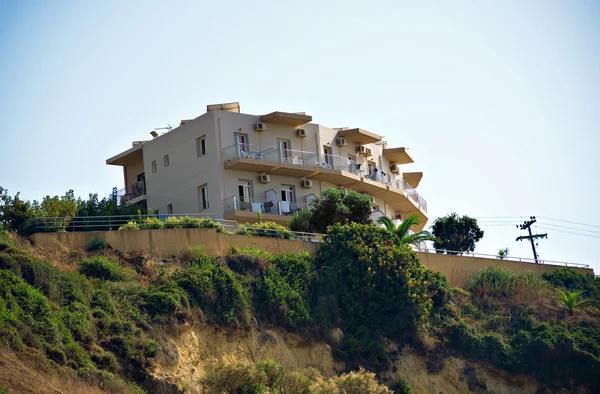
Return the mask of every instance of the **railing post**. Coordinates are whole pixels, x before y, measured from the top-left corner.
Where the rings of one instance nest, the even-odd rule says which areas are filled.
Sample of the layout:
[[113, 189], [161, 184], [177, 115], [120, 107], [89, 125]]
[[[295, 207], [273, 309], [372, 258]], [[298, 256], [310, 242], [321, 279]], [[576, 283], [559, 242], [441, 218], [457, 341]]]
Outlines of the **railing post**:
[[233, 206], [234, 210], [237, 210], [237, 197], [234, 196], [233, 199]]

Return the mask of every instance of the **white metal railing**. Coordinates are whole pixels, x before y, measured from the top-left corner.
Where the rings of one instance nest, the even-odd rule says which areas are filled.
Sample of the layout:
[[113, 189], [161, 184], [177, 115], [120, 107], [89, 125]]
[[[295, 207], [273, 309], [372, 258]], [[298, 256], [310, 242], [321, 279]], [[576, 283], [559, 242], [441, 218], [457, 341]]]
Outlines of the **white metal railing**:
[[[501, 259], [496, 255], [479, 253], [471, 252], [447, 251], [444, 250], [444, 252], [450, 252], [447, 254], [454, 255], [458, 255], [466, 257], [478, 257], [492, 259], [497, 259], [500, 261], [512, 261], [525, 263], [540, 264], [555, 265], [571, 267], [589, 268], [589, 264], [567, 262], [559, 261], [548, 260], [544, 260], [538, 259], [539, 263], [536, 263], [535, 259], [522, 257], [508, 256], [504, 257]], [[426, 253], [437, 253], [436, 249], [424, 248], [419, 247], [419, 251]]]
[[307, 204], [299, 202], [275, 201], [252, 197], [244, 197], [232, 196], [223, 200], [224, 212], [228, 212], [236, 210], [268, 214], [287, 215], [293, 216], [303, 210], [308, 208]]
[[406, 192], [415, 205], [427, 212], [427, 203], [401, 176], [392, 174], [375, 168], [362, 165], [347, 157], [329, 154], [323, 155], [314, 152], [286, 149], [275, 147], [247, 144], [234, 144], [223, 149], [223, 156], [225, 161], [230, 161], [237, 158], [260, 160], [278, 163], [283, 163], [315, 167], [320, 168], [340, 170], [372, 180]]

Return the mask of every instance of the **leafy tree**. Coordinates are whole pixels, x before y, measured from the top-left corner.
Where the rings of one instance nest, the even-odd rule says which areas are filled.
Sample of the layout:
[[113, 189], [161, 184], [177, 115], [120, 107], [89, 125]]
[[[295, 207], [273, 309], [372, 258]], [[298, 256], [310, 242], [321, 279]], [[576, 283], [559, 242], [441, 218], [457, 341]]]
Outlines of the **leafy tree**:
[[409, 230], [414, 226], [420, 224], [417, 214], [413, 214], [408, 218], [397, 226], [393, 222], [388, 216], [382, 216], [377, 219], [377, 223], [383, 225], [387, 230], [392, 232], [397, 236], [400, 241], [400, 244], [407, 244], [419, 247], [420, 243], [427, 241], [436, 241], [436, 239], [429, 231], [421, 231], [417, 233], [409, 233]]
[[310, 220], [311, 214], [309, 210], [303, 209], [288, 222], [288, 226], [290, 230], [297, 232], [311, 232]]
[[484, 235], [484, 231], [479, 228], [476, 219], [466, 216], [459, 217], [455, 212], [451, 214], [437, 219], [432, 226], [433, 230], [432, 233], [438, 240], [434, 241], [434, 247], [437, 253], [457, 254], [460, 255], [465, 252], [473, 252], [475, 249], [475, 243], [479, 241]]
[[365, 194], [361, 194], [355, 191], [349, 191], [333, 188], [323, 190], [321, 198], [316, 198], [311, 201], [311, 213], [309, 221], [311, 227], [314, 232], [325, 233], [328, 227], [336, 223], [346, 224], [352, 222], [363, 224], [368, 224], [372, 223], [371, 216], [371, 204], [370, 197]]
[[20, 193], [17, 193], [13, 198], [8, 194], [8, 190], [0, 187], [0, 222], [5, 228], [15, 230], [19, 229], [22, 225], [35, 216], [35, 213], [31, 202], [20, 199]]
[[569, 315], [573, 315], [574, 309], [578, 307], [593, 301], [589, 299], [581, 299], [580, 297], [583, 292], [581, 291], [569, 291], [565, 292], [561, 290], [558, 290], [558, 296], [555, 298], [569, 311]]

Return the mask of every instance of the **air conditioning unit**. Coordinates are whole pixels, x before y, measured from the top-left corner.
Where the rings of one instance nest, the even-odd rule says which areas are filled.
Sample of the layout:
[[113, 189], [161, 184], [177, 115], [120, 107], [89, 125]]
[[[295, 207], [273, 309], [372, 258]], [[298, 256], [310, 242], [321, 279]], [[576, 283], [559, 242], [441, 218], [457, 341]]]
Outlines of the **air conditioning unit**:
[[313, 185], [313, 181], [311, 180], [306, 179], [302, 180], [302, 187], [305, 188], [311, 188]]
[[346, 146], [346, 142], [345, 138], [337, 138], [337, 145], [340, 147]]
[[305, 138], [307, 135], [307, 133], [305, 129], [297, 129], [297, 137], [301, 138]]
[[372, 204], [375, 204], [375, 199], [372, 195], [370, 198]]
[[400, 173], [400, 166], [396, 164], [391, 164], [390, 166], [390, 170], [391, 172], [396, 174]]
[[366, 156], [372, 156], [372, 152], [370, 148], [366, 148]]
[[257, 131], [264, 131], [266, 128], [265, 124], [261, 122], [256, 122], [258, 123], [254, 124], [254, 130]]
[[263, 183], [269, 183], [270, 181], [270, 175], [266, 174], [267, 173], [262, 173], [260, 176], [260, 182]]
[[366, 155], [367, 153], [367, 148], [363, 146], [358, 146], [357, 149], [357, 153], [361, 155]]

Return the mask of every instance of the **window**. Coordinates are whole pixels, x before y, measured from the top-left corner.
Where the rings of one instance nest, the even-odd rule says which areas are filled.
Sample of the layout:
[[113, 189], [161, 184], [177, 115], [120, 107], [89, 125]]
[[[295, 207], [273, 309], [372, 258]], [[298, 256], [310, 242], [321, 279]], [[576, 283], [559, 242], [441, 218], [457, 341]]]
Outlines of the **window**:
[[167, 167], [168, 167], [170, 163], [169, 160], [169, 156], [168, 154], [164, 156], [164, 166]]
[[199, 187], [198, 188], [198, 199], [199, 211], [206, 210], [209, 206], [208, 195], [207, 190], [207, 186], [206, 184]]
[[152, 171], [154, 174], [157, 170], [157, 165], [156, 161], [152, 161]]
[[251, 202], [251, 182], [247, 180], [238, 180], [238, 195], [241, 203], [242, 202]]
[[172, 204], [168, 204], [167, 207], [167, 214], [173, 214], [173, 208]]
[[200, 157], [206, 154], [207, 153], [206, 140], [206, 136], [203, 136], [196, 139], [197, 157]]
[[294, 186], [290, 185], [282, 185], [281, 192], [281, 201], [291, 202], [295, 201], [294, 196]]

